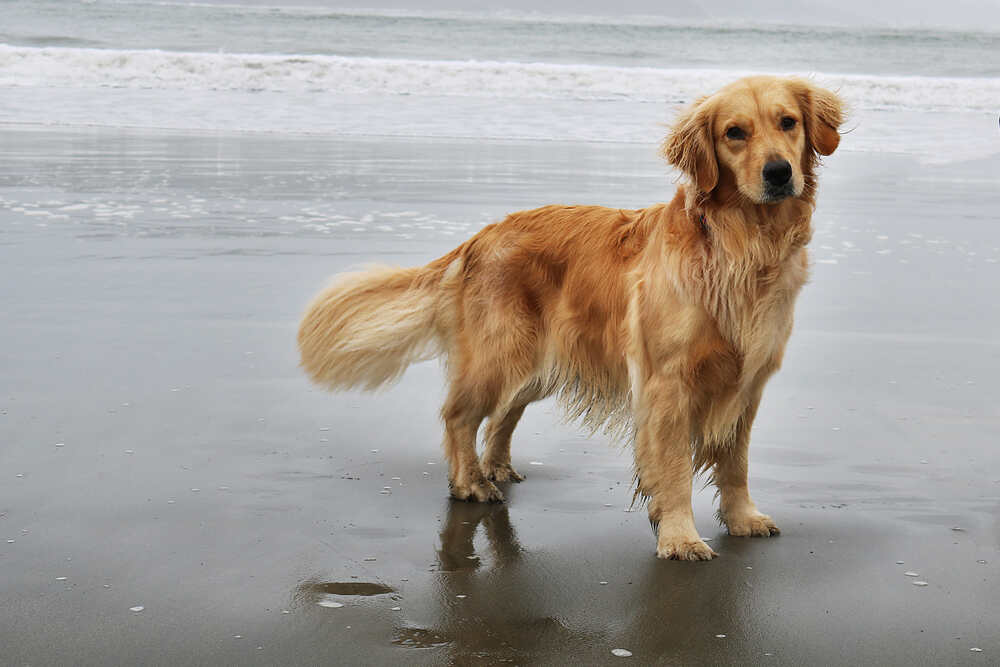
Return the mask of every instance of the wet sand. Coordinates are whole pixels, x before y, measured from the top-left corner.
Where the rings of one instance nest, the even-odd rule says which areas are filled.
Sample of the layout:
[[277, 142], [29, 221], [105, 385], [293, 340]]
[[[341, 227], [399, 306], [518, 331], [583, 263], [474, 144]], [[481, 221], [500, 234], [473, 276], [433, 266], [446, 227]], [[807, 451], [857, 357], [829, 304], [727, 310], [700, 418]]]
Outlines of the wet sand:
[[437, 256], [506, 211], [554, 202], [638, 206], [668, 199], [673, 187], [652, 145], [434, 141], [0, 128], [0, 301], [5, 323], [0, 329], [0, 664], [604, 664], [995, 664], [1000, 654], [1000, 449], [996, 445], [1000, 414], [1000, 319], [995, 300], [1000, 270], [1000, 179], [995, 160], [928, 166], [906, 157], [844, 151], [826, 160], [815, 223], [813, 280], [803, 292], [784, 368], [769, 385], [751, 444], [751, 490], [784, 531], [773, 539], [730, 539], [714, 520], [711, 488], [695, 497], [696, 523], [722, 557], [708, 563], [659, 562], [644, 511], [630, 512], [630, 454], [562, 423], [551, 401], [531, 407], [514, 436], [513, 463], [528, 479], [507, 489], [505, 505], [483, 506], [448, 501], [437, 414], [444, 387], [436, 363], [416, 365], [394, 388], [379, 394], [327, 394], [310, 386], [296, 367], [295, 328], [302, 307], [330, 274], [369, 260], [413, 265]]

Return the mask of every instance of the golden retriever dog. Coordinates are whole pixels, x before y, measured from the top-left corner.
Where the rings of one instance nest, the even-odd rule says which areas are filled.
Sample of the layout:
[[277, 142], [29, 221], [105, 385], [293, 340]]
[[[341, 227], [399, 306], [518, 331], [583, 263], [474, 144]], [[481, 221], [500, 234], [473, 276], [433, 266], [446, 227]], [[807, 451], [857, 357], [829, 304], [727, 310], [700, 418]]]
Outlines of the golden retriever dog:
[[[527, 404], [557, 394], [571, 419], [624, 434], [634, 447], [636, 496], [645, 500], [657, 537], [657, 556], [670, 559], [707, 560], [717, 555], [697, 534], [691, 504], [693, 475], [708, 470], [719, 494], [719, 517], [733, 536], [767, 536], [779, 533], [772, 518], [758, 510], [748, 491], [748, 448], [751, 429], [766, 381], [779, 367], [792, 328], [794, 300], [806, 280], [818, 158], [837, 149], [843, 105], [835, 94], [804, 80], [759, 76], [738, 80], [683, 111], [663, 144], [663, 156], [687, 177], [669, 203], [633, 210], [587, 206], [552, 206], [516, 213], [486, 228], [443, 257], [417, 268], [375, 268], [342, 276], [315, 298], [302, 320], [298, 336], [302, 366], [315, 382], [332, 389], [375, 388], [397, 379], [412, 361], [445, 355], [449, 388], [442, 412], [452, 497], [481, 503], [504, 499], [494, 482], [523, 480], [511, 465], [511, 436]], [[486, 419], [484, 453], [477, 457], [477, 433]]]

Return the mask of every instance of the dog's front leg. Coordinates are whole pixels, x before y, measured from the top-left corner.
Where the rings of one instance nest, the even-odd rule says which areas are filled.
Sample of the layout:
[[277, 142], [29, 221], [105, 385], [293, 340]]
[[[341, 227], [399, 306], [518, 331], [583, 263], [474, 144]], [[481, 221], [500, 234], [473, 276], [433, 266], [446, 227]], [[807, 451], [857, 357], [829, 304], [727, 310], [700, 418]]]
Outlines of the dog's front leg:
[[642, 390], [637, 413], [636, 454], [636, 467], [639, 493], [647, 497], [650, 521], [657, 531], [657, 557], [679, 560], [709, 560], [717, 555], [700, 537], [695, 526], [691, 502], [693, 469], [690, 439], [691, 435], [691, 400], [680, 379], [659, 375], [648, 378]]
[[720, 499], [719, 518], [727, 527], [729, 534], [736, 536], [772, 536], [780, 532], [771, 517], [760, 512], [749, 494], [748, 485], [748, 452], [751, 428], [760, 402], [760, 392], [758, 391], [740, 419], [733, 444], [718, 454], [714, 472], [714, 480], [719, 492]]

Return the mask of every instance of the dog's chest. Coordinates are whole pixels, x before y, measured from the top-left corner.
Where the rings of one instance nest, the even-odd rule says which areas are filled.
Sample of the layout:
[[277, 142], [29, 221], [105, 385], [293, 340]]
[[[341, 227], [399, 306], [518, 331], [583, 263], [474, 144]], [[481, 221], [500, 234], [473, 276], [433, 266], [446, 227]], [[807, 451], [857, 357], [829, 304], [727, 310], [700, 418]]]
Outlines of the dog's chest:
[[731, 303], [723, 318], [715, 319], [721, 343], [714, 347], [714, 354], [702, 358], [696, 373], [698, 394], [705, 400], [702, 427], [703, 438], [712, 442], [726, 442], [747, 407], [757, 400], [768, 377], [780, 366], [785, 346], [791, 333], [795, 298], [804, 281], [804, 273], [800, 278], [793, 275], [767, 285], [756, 294], [756, 298], [742, 303]]
[[717, 320], [720, 331], [732, 347], [740, 362], [734, 370], [737, 376], [732, 378], [733, 385], [741, 389], [747, 388], [759, 380], [762, 373], [768, 375], [780, 365], [785, 346], [791, 333], [795, 300], [806, 279], [806, 259], [804, 249], [799, 256], [793, 257], [770, 272], [761, 272], [754, 283], [733, 291], [725, 301], [727, 305]]

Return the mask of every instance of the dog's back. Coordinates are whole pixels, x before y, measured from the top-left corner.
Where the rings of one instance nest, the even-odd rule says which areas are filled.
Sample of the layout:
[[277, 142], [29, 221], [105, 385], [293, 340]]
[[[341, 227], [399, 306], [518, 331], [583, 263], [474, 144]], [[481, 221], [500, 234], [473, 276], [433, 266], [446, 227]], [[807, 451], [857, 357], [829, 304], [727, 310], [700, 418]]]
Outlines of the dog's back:
[[595, 427], [618, 410], [628, 383], [621, 336], [627, 301], [625, 277], [648, 238], [651, 220], [662, 207], [635, 211], [591, 206], [551, 206], [510, 214], [504, 221], [489, 226], [448, 254], [420, 268], [374, 267], [341, 276], [314, 299], [302, 320], [298, 335], [303, 367], [315, 381], [332, 389], [356, 387], [371, 389], [396, 380], [410, 363], [443, 354], [450, 365], [465, 369], [475, 364], [474, 374], [488, 376], [498, 403], [519, 390], [541, 397], [565, 387], [573, 416], [584, 416]]

